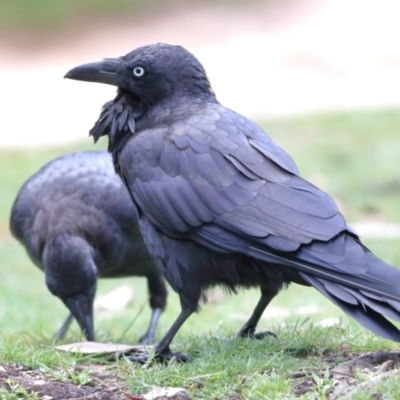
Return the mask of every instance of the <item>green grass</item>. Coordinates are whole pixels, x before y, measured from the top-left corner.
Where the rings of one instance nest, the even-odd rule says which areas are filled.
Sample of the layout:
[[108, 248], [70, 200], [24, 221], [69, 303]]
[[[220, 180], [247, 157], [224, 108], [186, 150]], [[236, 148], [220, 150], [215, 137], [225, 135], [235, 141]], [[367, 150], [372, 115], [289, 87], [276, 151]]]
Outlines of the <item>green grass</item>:
[[[137, 16], [148, 11], [154, 11], [157, 13], [164, 13], [172, 7], [178, 7], [187, 6], [186, 2], [182, 0], [82, 0], [61, 0], [57, 1], [51, 0], [2, 0], [0, 3], [0, 31], [11, 31], [11, 33], [32, 32], [37, 34], [41, 32], [55, 31], [63, 27], [68, 26], [75, 30], [78, 28], [84, 30], [111, 18], [125, 18], [128, 16]], [[233, 5], [243, 2], [243, 0], [217, 0], [212, 2], [208, 0], [210, 4], [219, 3]]]
[[400, 176], [398, 164], [400, 155], [400, 112], [396, 110], [383, 110], [381, 111], [362, 111], [358, 112], [283, 119], [262, 124], [269, 134], [284, 148], [289, 152], [298, 164], [301, 175], [325, 190], [338, 200], [344, 214], [350, 221], [367, 216], [377, 216], [384, 219], [400, 221], [400, 208], [398, 204], [400, 196]]
[[[323, 375], [325, 370], [351, 356], [369, 351], [396, 350], [396, 344], [379, 339], [350, 321], [331, 303], [313, 289], [294, 285], [274, 299], [271, 305], [277, 312], [271, 317], [261, 319], [260, 330], [273, 330], [279, 336], [261, 341], [233, 339], [234, 334], [246, 320], [258, 299], [258, 292], [254, 290], [230, 296], [219, 290], [212, 291], [212, 301], [202, 307], [201, 313], [191, 316], [177, 336], [173, 348], [189, 353], [194, 359], [192, 364], [163, 366], [159, 365], [141, 366], [131, 365], [122, 359], [118, 364], [117, 370], [130, 393], [139, 393], [155, 386], [184, 386], [195, 398], [270, 399], [295, 398], [296, 388], [305, 378], [292, 379], [289, 373], [303, 370], [317, 373], [311, 380], [312, 390], [302, 398], [323, 398], [323, 393], [332, 389], [330, 378]], [[400, 209], [396, 206], [400, 196], [400, 176], [398, 162], [400, 143], [400, 110], [383, 110], [311, 116], [265, 122], [261, 124], [275, 140], [290, 153], [298, 164], [302, 175], [333, 195], [349, 220], [371, 218], [400, 223]], [[0, 184], [2, 188], [0, 199], [0, 258], [2, 266], [0, 289], [0, 364], [21, 363], [36, 369], [48, 368], [66, 370], [76, 365], [99, 361], [56, 352], [46, 347], [52, 335], [62, 322], [67, 312], [61, 302], [50, 294], [45, 286], [43, 273], [31, 264], [21, 246], [13, 240], [8, 232], [9, 211], [18, 189], [27, 178], [48, 160], [70, 151], [105, 147], [105, 140], [95, 147], [89, 142], [47, 150], [0, 151]], [[146, 288], [144, 279], [101, 280], [98, 292], [103, 294], [122, 284], [130, 285], [134, 289], [133, 301], [127, 308], [113, 315], [96, 314], [97, 339], [135, 343], [147, 326], [150, 314], [146, 301]], [[400, 266], [400, 251], [397, 240], [369, 239], [364, 241], [376, 254], [392, 264]], [[166, 313], [162, 316], [157, 334], [159, 338], [172, 322], [179, 311], [178, 297], [171, 291]], [[393, 389], [398, 379], [394, 377], [386, 382], [379, 383], [376, 390], [388, 398], [396, 398], [398, 389]], [[312, 324], [328, 317], [341, 317], [341, 325], [330, 329], [317, 328]], [[66, 341], [80, 340], [80, 333], [75, 324]], [[133, 320], [132, 328], [126, 331]]]
[[29, 30], [29, 29], [42, 30], [53, 29], [72, 22], [75, 18], [75, 24], [77, 17], [79, 22], [85, 21], [91, 23], [101, 18], [113, 16], [120, 16], [124, 13], [128, 12], [132, 13], [165, 3], [159, 0], [152, 0], [148, 1], [138, 0], [87, 0], [83, 1], [75, 0], [62, 1], [44, 0], [37, 0], [33, 2], [29, 0], [3, 0], [0, 4], [0, 21], [3, 28]]
[[[195, 398], [212, 399], [295, 399], [298, 388], [305, 379], [310, 380], [313, 388], [301, 398], [310, 399], [321, 398], [334, 388], [335, 384], [326, 371], [343, 362], [364, 352], [377, 351], [395, 351], [397, 346], [393, 343], [373, 337], [352, 324], [347, 328], [324, 329], [311, 326], [301, 326], [293, 324], [283, 327], [275, 327], [278, 338], [268, 338], [262, 341], [232, 338], [233, 331], [224, 331], [222, 336], [199, 336], [187, 335], [175, 343], [175, 348], [181, 351], [189, 352], [194, 358], [192, 363], [183, 365], [172, 362], [167, 366], [155, 364], [141, 366], [133, 364], [123, 359], [119, 360], [110, 372], [121, 377], [126, 391], [135, 394], [149, 391], [154, 387], [183, 387]], [[39, 347], [40, 342], [23, 335], [16, 335], [0, 343], [3, 364], [17, 360], [25, 366], [47, 373], [49, 380], [62, 376], [65, 381], [67, 372], [79, 365], [94, 365], [107, 362], [101, 358], [80, 357]], [[390, 385], [384, 382], [381, 389], [384, 394], [398, 392], [399, 377], [393, 377]], [[362, 382], [372, 377], [364, 372], [357, 376], [358, 381]], [[304, 372], [305, 377], [290, 378], [296, 372]], [[90, 379], [90, 373], [79, 379]], [[76, 375], [73, 379], [78, 384]]]

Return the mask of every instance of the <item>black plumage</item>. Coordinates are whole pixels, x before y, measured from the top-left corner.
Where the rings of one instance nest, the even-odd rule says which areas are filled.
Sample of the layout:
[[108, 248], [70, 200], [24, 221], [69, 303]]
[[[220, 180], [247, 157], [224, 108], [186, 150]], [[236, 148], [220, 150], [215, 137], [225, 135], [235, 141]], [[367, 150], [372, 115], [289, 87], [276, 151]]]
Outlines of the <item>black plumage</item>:
[[94, 341], [93, 307], [97, 278], [133, 276], [147, 277], [151, 308], [153, 312], [149, 329], [141, 339], [142, 343], [152, 343], [157, 322], [166, 304], [166, 289], [162, 276], [149, 255], [140, 233], [137, 217], [137, 212], [128, 192], [115, 172], [110, 155], [106, 152], [82, 152], [63, 156], [48, 163], [26, 181], [20, 190], [12, 208], [10, 222], [11, 232], [23, 245], [32, 261], [44, 271], [47, 286], [53, 295], [59, 297], [72, 313], [57, 333], [55, 339], [63, 338], [74, 316], [88, 340]]
[[[203, 68], [197, 59], [182, 47], [163, 44], [157, 44], [139, 48], [122, 57], [76, 67], [67, 73], [66, 78], [111, 84], [119, 87], [116, 98], [107, 104], [91, 132], [96, 140], [102, 135], [107, 135], [115, 166], [129, 190], [139, 211], [140, 226], [147, 246], [173, 288], [180, 296], [183, 311], [157, 347], [158, 357], [166, 359], [175, 356], [184, 362], [188, 356], [171, 352], [169, 344], [181, 325], [197, 307], [203, 291], [209, 286], [221, 284], [233, 289], [242, 286], [257, 286], [261, 288], [261, 298], [250, 319], [240, 331], [240, 336], [254, 336], [257, 323], [265, 307], [284, 285], [292, 282], [313, 286], [361, 324], [380, 336], [400, 342], [400, 331], [383, 316], [400, 321], [400, 271], [375, 257], [360, 241], [357, 235], [346, 223], [331, 197], [300, 177], [294, 161], [253, 122], [221, 105], [216, 99]], [[120, 104], [125, 105], [128, 115], [124, 114]]]

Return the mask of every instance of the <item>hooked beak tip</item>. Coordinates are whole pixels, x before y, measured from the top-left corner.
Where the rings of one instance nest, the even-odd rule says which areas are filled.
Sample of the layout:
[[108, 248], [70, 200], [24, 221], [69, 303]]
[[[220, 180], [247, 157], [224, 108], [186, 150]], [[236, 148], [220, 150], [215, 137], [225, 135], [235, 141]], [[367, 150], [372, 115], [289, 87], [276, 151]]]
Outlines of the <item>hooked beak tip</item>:
[[106, 59], [100, 62], [90, 63], [78, 66], [72, 69], [65, 74], [64, 78], [83, 81], [100, 83], [113, 85], [114, 86], [118, 86], [119, 76], [119, 70], [122, 62], [118, 59]]

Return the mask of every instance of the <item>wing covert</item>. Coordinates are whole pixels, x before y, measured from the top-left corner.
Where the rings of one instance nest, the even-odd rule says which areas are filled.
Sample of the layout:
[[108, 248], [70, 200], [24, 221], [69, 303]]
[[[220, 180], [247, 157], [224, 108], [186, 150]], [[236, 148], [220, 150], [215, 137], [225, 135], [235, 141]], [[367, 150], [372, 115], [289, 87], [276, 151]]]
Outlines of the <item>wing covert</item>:
[[135, 139], [135, 144], [131, 146], [129, 142], [121, 154], [120, 163], [124, 177], [136, 201], [143, 212], [160, 228], [181, 236], [200, 229], [211, 222], [220, 229], [239, 236], [262, 242], [278, 250], [293, 251], [301, 244], [317, 239], [327, 241], [346, 228], [345, 222], [333, 200], [325, 193], [298, 176], [298, 170], [292, 159], [263, 132], [259, 127], [243, 117], [217, 104], [211, 104], [202, 116], [189, 116], [183, 122], [179, 120], [163, 128], [144, 130]]

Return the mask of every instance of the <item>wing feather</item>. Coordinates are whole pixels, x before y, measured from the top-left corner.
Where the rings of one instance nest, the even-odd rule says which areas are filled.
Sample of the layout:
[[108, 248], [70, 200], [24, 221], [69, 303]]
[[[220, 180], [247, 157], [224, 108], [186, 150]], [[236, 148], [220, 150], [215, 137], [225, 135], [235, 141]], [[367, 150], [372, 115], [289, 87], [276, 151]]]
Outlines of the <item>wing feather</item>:
[[302, 244], [317, 240], [327, 241], [345, 229], [346, 225], [333, 200], [326, 194], [299, 177], [293, 160], [268, 137], [258, 126], [229, 110], [221, 109], [216, 118], [216, 108], [220, 105], [213, 105], [203, 116], [195, 115], [183, 121], [178, 121], [164, 129], [160, 128], [142, 132], [134, 138], [135, 146], [127, 145], [121, 154], [121, 165], [127, 165], [135, 170], [122, 173], [135, 179], [128, 183], [142, 209], [153, 216], [152, 220], [157, 221], [159, 225], [182, 232], [193, 230], [211, 221], [222, 229], [228, 229], [234, 234], [253, 240], [264, 240], [263, 243], [280, 251], [292, 251]]

